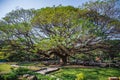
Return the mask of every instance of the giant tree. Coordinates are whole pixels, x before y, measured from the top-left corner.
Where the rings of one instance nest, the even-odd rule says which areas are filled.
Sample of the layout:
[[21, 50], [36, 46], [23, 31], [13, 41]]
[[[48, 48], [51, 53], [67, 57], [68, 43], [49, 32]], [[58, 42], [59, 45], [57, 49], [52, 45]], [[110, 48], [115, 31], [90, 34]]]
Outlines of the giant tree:
[[[90, 53], [90, 51], [93, 51], [97, 49], [102, 49], [100, 50], [108, 49], [110, 48], [108, 44], [104, 41], [110, 39], [112, 31], [118, 31], [113, 29], [118, 28], [119, 24], [119, 17], [114, 15], [119, 13], [119, 8], [116, 13], [112, 13], [112, 11], [116, 10], [116, 9], [115, 5], [111, 3], [113, 0], [109, 1], [103, 1], [99, 2], [99, 1], [92, 3], [92, 2], [84, 6], [84, 8], [77, 8], [70, 6], [66, 6], [48, 7], [36, 10], [28, 10], [20, 9], [11, 12], [6, 15], [1, 22], [0, 29], [0, 33], [1, 31], [4, 37], [2, 38], [4, 39], [12, 46], [8, 46], [13, 50], [19, 52], [29, 53], [29, 54], [33, 53], [37, 53], [41, 55], [43, 55], [49, 58], [51, 54], [53, 54], [57, 56], [61, 59], [61, 64], [66, 64], [67, 60], [69, 56], [73, 56], [74, 54], [85, 53]], [[103, 6], [107, 6], [104, 10]], [[107, 9], [111, 8], [110, 9], [110, 10]], [[96, 7], [99, 6], [101, 7]]]
[[63, 7], [65, 6], [58, 6], [56, 7], [51, 7], [43, 8], [39, 10], [38, 10], [36, 15], [33, 19], [32, 21], [34, 26], [39, 29], [42, 36], [44, 36], [43, 40], [40, 41], [38, 45], [39, 45], [39, 49], [46, 51], [47, 54], [49, 55], [53, 53], [54, 54], [60, 57], [63, 64], [67, 62], [67, 57], [70, 56], [71, 56], [77, 53], [83, 53], [88, 52], [92, 50], [94, 50], [99, 47], [93, 46], [101, 42], [103, 38], [105, 33], [100, 29], [101, 25], [100, 26], [100, 27], [92, 22], [91, 21], [90, 17], [84, 18], [83, 15], [86, 15], [86, 12], [90, 12], [88, 10], [84, 9], [83, 10], [78, 8], [76, 8], [69, 6]]

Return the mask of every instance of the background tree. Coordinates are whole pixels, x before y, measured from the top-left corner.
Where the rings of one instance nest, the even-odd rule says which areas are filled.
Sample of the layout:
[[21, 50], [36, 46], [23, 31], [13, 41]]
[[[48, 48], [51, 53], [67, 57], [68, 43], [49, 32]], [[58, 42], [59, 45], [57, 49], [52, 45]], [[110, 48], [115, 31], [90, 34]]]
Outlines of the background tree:
[[[1, 38], [3, 38], [6, 43], [9, 47], [7, 52], [9, 53], [13, 53], [13, 55], [18, 56], [20, 57], [21, 54], [21, 57], [24, 57], [26, 56], [25, 60], [26, 59], [27, 59], [29, 58], [25, 55], [27, 54], [29, 57], [30, 53], [30, 49], [31, 50], [33, 46], [33, 41], [34, 43], [33, 38], [34, 36], [32, 32], [33, 32], [32, 29], [32, 25], [30, 21], [34, 15], [34, 11], [33, 9], [27, 10], [22, 9], [18, 9], [16, 10], [11, 12], [6, 15], [1, 22], [0, 29], [1, 33], [2, 32], [1, 36], [2, 34]], [[22, 54], [23, 53], [25, 54]]]
[[[120, 4], [120, 0], [106, 0], [102, 1], [98, 0], [94, 2], [90, 1], [90, 2], [83, 5], [86, 7], [83, 7], [91, 12], [87, 13], [89, 17], [90, 16], [91, 17], [94, 22], [95, 20], [95, 24], [100, 25], [103, 27], [104, 31], [106, 31], [106, 26], [110, 26], [111, 27], [109, 31], [110, 32], [107, 32], [111, 37], [112, 35], [115, 36], [115, 34], [119, 34], [119, 30], [120, 26], [119, 28], [120, 24], [119, 22], [120, 20], [120, 6], [119, 8]], [[99, 12], [100, 15], [98, 15]]]
[[[89, 17], [92, 17], [90, 18], [92, 22], [93, 20], [97, 26], [98, 24], [98, 26], [101, 25], [101, 28], [100, 28], [105, 34], [106, 32], [106, 37], [104, 42], [106, 46], [107, 45], [108, 45], [108, 48], [103, 48], [103, 52], [104, 50], [104, 49], [108, 51], [107, 53], [109, 54], [106, 56], [110, 56], [111, 55], [110, 59], [111, 58], [112, 60], [114, 56], [119, 54], [119, 50], [118, 46], [119, 48], [120, 32], [119, 30], [120, 26], [120, 7], [119, 7], [120, 5], [119, 0], [108, 0], [100, 1], [96, 0], [98, 1], [86, 3], [84, 6], [85, 6], [84, 8], [90, 11], [86, 13]], [[108, 44], [105, 43], [110, 42], [109, 44]], [[98, 14], [99, 12], [99, 16]]]

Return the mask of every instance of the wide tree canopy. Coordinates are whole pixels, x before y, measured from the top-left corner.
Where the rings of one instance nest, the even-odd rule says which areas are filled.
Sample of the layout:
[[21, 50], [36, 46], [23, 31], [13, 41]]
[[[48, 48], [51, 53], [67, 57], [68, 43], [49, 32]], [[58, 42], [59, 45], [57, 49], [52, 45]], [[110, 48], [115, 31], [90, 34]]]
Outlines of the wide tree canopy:
[[[38, 54], [46, 57], [50, 57], [52, 55], [58, 56], [61, 60], [60, 60], [63, 65], [67, 62], [68, 57], [72, 57], [76, 54], [85, 53], [90, 53], [98, 49], [106, 52], [110, 52], [108, 50], [114, 47], [114, 44], [112, 44], [109, 41], [116, 39], [116, 37], [112, 35], [116, 35], [120, 34], [119, 32], [120, 18], [119, 20], [120, 13], [120, 9], [115, 5], [117, 1], [115, 0], [106, 1], [108, 0], [105, 1], [99, 1], [86, 3], [83, 7], [84, 8], [77, 8], [70, 6], [58, 6], [48, 7], [36, 10], [31, 9], [27, 10], [23, 9], [18, 9], [7, 14], [0, 22], [0, 44], [6, 48], [2, 47], [1, 50], [5, 51], [9, 51], [10, 54], [15, 55], [20, 55], [17, 57], [23, 57], [23, 60], [26, 59], [30, 60], [31, 55], [35, 54], [33, 53], [38, 53]], [[116, 53], [119, 53], [119, 44], [115, 44], [116, 45]]]

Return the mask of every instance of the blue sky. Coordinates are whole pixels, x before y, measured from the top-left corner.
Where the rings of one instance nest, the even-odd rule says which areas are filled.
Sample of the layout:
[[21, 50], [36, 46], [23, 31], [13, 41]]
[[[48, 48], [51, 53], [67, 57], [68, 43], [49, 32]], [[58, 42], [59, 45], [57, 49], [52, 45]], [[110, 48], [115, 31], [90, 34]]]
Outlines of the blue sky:
[[0, 0], [0, 19], [6, 15], [6, 13], [10, 12], [11, 11], [16, 9], [17, 8], [22, 8], [26, 9], [33, 8], [38, 9], [43, 7], [56, 5], [56, 6], [60, 4], [67, 6], [65, 5], [71, 5], [77, 7], [82, 4], [88, 1], [91, 1], [89, 0]]

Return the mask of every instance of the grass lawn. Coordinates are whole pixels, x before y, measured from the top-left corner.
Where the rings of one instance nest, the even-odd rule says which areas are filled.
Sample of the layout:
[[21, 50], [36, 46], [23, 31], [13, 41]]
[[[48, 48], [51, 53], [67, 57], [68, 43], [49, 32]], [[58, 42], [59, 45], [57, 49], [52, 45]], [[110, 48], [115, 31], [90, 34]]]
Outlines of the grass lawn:
[[36, 64], [32, 62], [28, 63], [20, 63], [20, 64], [16, 62], [8, 62], [4, 63], [0, 63], [0, 74], [9, 73], [10, 72], [12, 67], [11, 68], [11, 64], [15, 65], [13, 64], [18, 64], [18, 65], [23, 67], [26, 68], [27, 68], [33, 71], [40, 70], [41, 69], [41, 65], [42, 67], [43, 65], [39, 63]]
[[21, 62], [23, 63], [18, 63], [18, 65], [23, 66], [35, 66], [39, 67], [46, 66], [44, 65], [40, 62]]
[[9, 73], [11, 71], [11, 67], [10, 64], [4, 63], [0, 63], [0, 74], [5, 73]]
[[63, 79], [64, 80], [75, 80], [77, 74], [82, 73], [83, 73], [86, 78], [85, 80], [108, 80], [108, 77], [114, 77], [112, 76], [116, 77], [120, 77], [120, 69], [110, 68], [96, 68], [92, 67], [94, 68], [64, 68], [59, 71], [52, 73], [52, 75], [56, 75], [55, 76]]
[[[58, 71], [48, 74], [50, 75], [48, 76], [37, 74], [37, 76], [40, 80], [42, 78], [44, 80], [45, 77], [46, 80], [50, 78], [50, 76], [54, 76], [60, 79], [61, 80], [74, 80], [76, 79], [76, 75], [82, 73], [83, 73], [86, 79], [84, 80], [108, 80], [108, 77], [120, 77], [120, 69], [116, 68], [94, 68], [96, 67], [90, 68], [82, 68], [78, 67], [74, 68], [69, 66], [70, 67], [64, 67]], [[0, 74], [7, 73], [11, 71], [10, 67], [11, 69], [11, 67], [9, 63], [0, 63]], [[22, 66], [30, 67], [30, 69], [34, 71], [34, 68], [36, 71], [37, 67], [37, 66], [41, 65], [40, 64], [36, 66], [35, 64], [30, 63], [28, 64], [22, 64]], [[57, 80], [55, 79], [49, 79], [52, 80]]]

